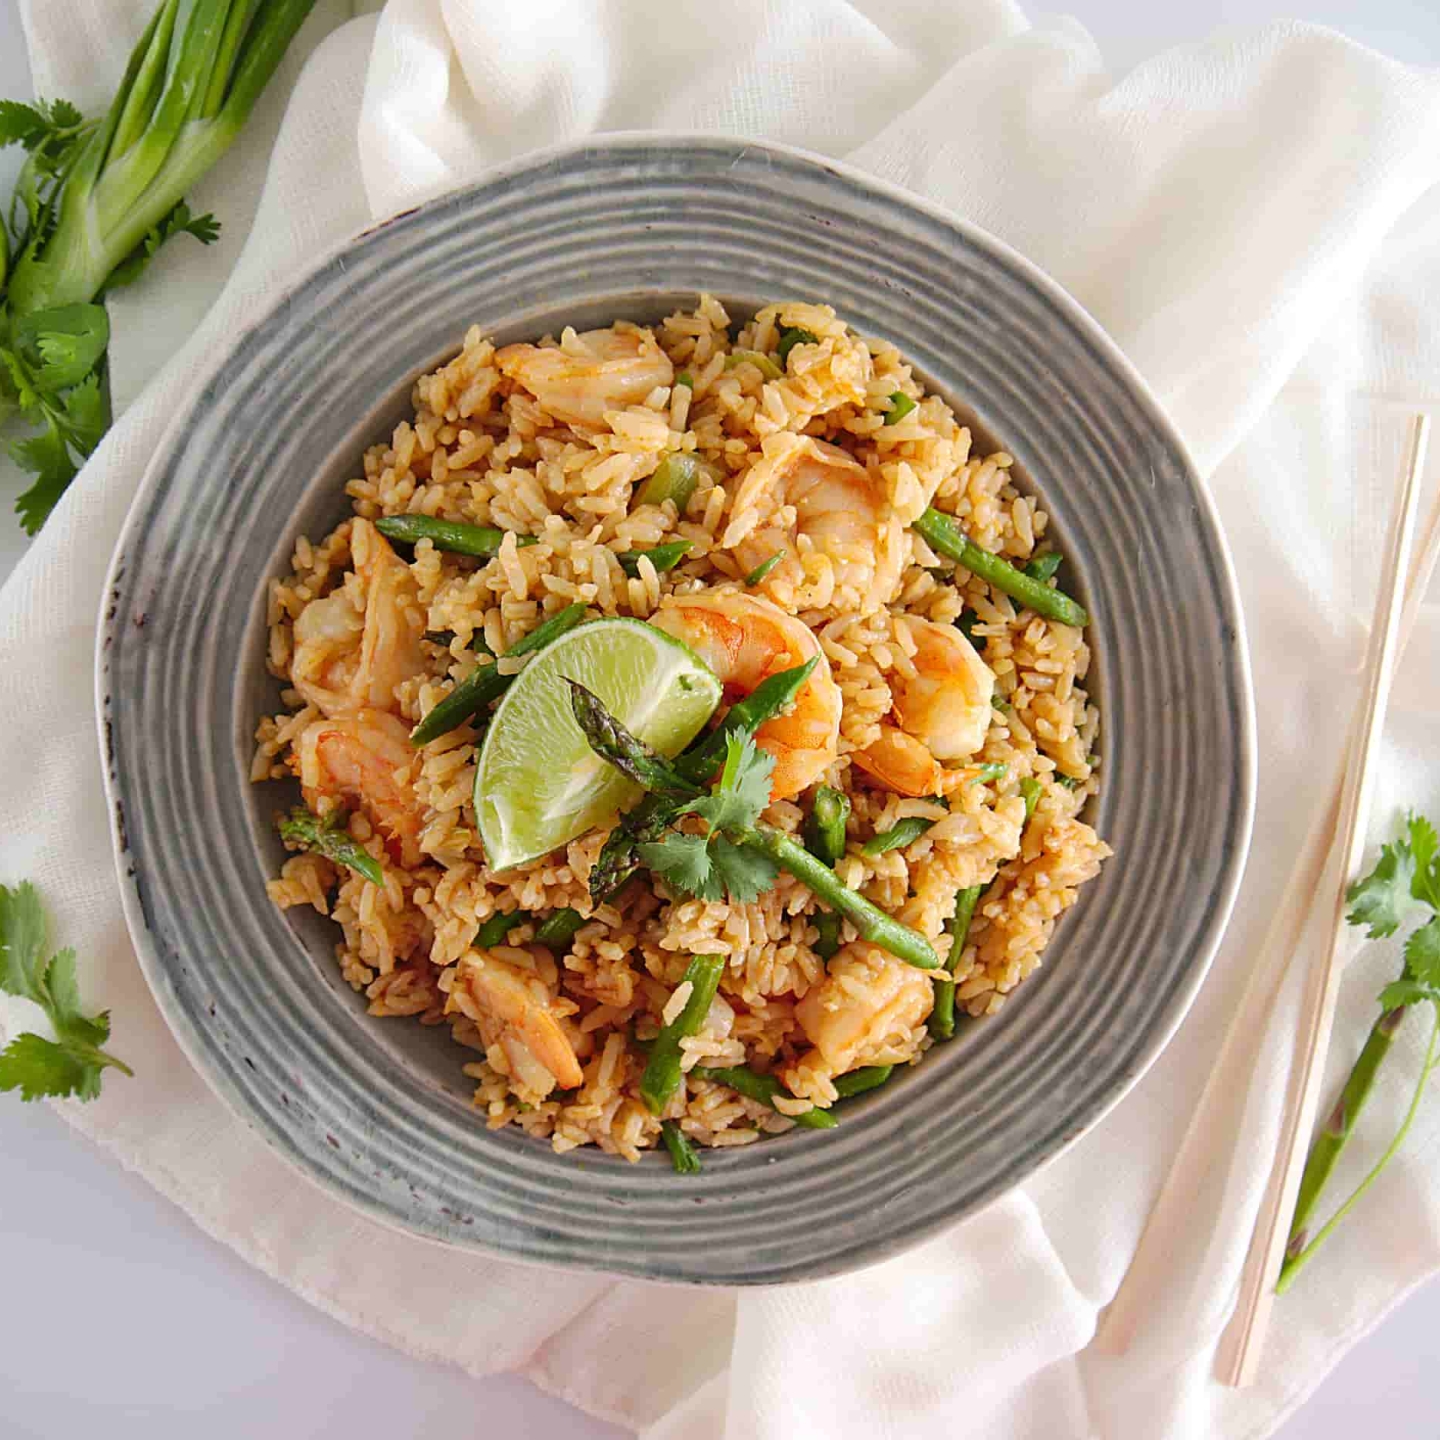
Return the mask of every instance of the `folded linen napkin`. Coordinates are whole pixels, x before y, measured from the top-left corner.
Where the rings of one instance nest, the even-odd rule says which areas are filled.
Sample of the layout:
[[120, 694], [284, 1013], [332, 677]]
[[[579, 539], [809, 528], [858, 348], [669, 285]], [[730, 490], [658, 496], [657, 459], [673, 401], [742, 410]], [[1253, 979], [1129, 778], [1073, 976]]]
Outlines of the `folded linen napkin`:
[[[393, 0], [381, 16], [348, 20], [324, 2], [249, 132], [195, 194], [228, 222], [219, 252], [172, 252], [136, 290], [116, 297], [112, 363], [123, 416], [0, 595], [4, 730], [13, 761], [0, 775], [0, 879], [34, 878], [81, 958], [83, 992], [115, 1012], [115, 1047], [138, 1073], [65, 1116], [247, 1258], [327, 1311], [398, 1346], [482, 1373], [514, 1367], [586, 1409], [657, 1437], [928, 1436], [1166, 1436], [1264, 1435], [1408, 1286], [1440, 1265], [1440, 1108], [1423, 1116], [1404, 1158], [1278, 1314], [1260, 1384], [1239, 1394], [1213, 1385], [1208, 1369], [1266, 1169], [1283, 1068], [1279, 1022], [1257, 1042], [1256, 1084], [1237, 1076], [1235, 1130], [1217, 1135], [1210, 1226], [1175, 1261], [1173, 1300], [1124, 1359], [1086, 1352], [1097, 1312], [1115, 1292], [1314, 801], [1308, 785], [1340, 743], [1407, 409], [1440, 399], [1440, 76], [1390, 62], [1320, 29], [1275, 25], [1171, 52], [1112, 83], [1084, 31], [1063, 18], [1034, 25], [1006, 0], [830, 4], [811, 0], [595, 0], [585, 5]], [[693, 1292], [542, 1271], [448, 1252], [375, 1226], [307, 1186], [222, 1107], [179, 1053], [151, 1002], [124, 934], [103, 813], [90, 676], [101, 576], [128, 502], [195, 369], [325, 244], [503, 159], [587, 131], [645, 127], [718, 130], [777, 139], [848, 159], [985, 225], [1047, 268], [1107, 325], [1170, 408], [1216, 494], [1236, 557], [1260, 695], [1261, 790], [1255, 849], [1228, 939], [1190, 1019], [1156, 1066], [1104, 1123], [1024, 1188], [917, 1250], [855, 1275], [763, 1293]], [[38, 91], [103, 104], [152, 0], [23, 0]], [[1390, 728], [1376, 833], [1403, 803], [1440, 808], [1440, 765], [1425, 749], [1439, 701], [1440, 613], [1431, 605], [1403, 675]], [[1357, 962], [1336, 1034], [1357, 1036], [1393, 960], [1373, 946]], [[1398, 1074], [1365, 1117], [1380, 1133], [1400, 1104]], [[5, 1005], [0, 1028], [34, 1023], [21, 1004]]]

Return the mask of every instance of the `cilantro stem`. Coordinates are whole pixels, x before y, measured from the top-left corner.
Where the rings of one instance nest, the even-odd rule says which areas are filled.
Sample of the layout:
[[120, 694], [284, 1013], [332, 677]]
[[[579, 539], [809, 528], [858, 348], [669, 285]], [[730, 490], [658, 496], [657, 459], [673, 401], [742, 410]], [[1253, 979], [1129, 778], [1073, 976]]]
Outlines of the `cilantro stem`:
[[1440, 1059], [1440, 1001], [1433, 1005], [1434, 1015], [1426, 1053], [1407, 1113], [1388, 1146], [1368, 1173], [1316, 1235], [1293, 1255], [1287, 1253], [1276, 1287], [1277, 1293], [1284, 1292], [1315, 1253], [1363, 1196], [1393, 1158], [1408, 1135], [1425, 1094], [1429, 1079]]

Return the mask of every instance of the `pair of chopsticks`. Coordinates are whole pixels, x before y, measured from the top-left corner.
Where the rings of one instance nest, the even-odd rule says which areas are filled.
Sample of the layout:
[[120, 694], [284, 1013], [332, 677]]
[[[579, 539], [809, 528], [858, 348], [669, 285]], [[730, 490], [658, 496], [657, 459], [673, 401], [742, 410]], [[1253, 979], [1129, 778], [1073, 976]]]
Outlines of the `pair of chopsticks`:
[[[1230, 1386], [1248, 1385], [1256, 1372], [1317, 1107], [1338, 991], [1346, 889], [1363, 853], [1372, 782], [1394, 671], [1410, 635], [1440, 554], [1440, 494], [1436, 497], [1413, 563], [1409, 563], [1429, 433], [1429, 418], [1418, 414], [1412, 423], [1401, 490], [1392, 516], [1365, 663], [1363, 692], [1341, 766], [1305, 841], [1262, 944], [1245, 990], [1195, 1112], [1121, 1286], [1103, 1316], [1094, 1344], [1101, 1353], [1118, 1354], [1129, 1348], [1143, 1319], [1162, 1310], [1171, 1254], [1197, 1221], [1191, 1213], [1213, 1150], [1215, 1109], [1248, 1070], [1255, 1037], [1263, 1028], [1305, 928], [1308, 910], [1329, 872], [1334, 878], [1331, 942], [1308, 969], [1277, 1151], [1241, 1274], [1237, 1304], [1218, 1347], [1216, 1377]], [[1338, 848], [1339, 865], [1329, 864]]]

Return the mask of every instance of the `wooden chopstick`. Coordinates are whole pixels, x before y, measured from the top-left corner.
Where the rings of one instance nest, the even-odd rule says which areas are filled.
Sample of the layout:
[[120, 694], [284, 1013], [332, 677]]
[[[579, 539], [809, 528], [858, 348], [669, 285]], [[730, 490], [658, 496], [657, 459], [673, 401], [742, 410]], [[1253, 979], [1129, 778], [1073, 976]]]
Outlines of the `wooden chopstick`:
[[1364, 708], [1351, 757], [1338, 826], [1340, 864], [1335, 879], [1330, 943], [1323, 956], [1317, 956], [1306, 976], [1295, 1065], [1292, 1070], [1277, 1151], [1241, 1275], [1238, 1303], [1218, 1347], [1216, 1374], [1223, 1383], [1237, 1387], [1250, 1383], [1257, 1369], [1324, 1075], [1324, 1064], [1339, 989], [1341, 942], [1349, 877], [1357, 870], [1364, 850], [1370, 796], [1399, 645], [1403, 583], [1414, 531], [1429, 424], [1422, 415], [1412, 425], [1406, 472], [1394, 510], [1368, 646], [1364, 682]]
[[[1171, 1266], [1183, 1236], [1193, 1232], [1196, 1198], [1204, 1193], [1203, 1179], [1213, 1165], [1217, 1110], [1233, 1099], [1238, 1077], [1248, 1074], [1257, 1034], [1262, 1031], [1304, 927], [1308, 902], [1320, 885], [1333, 844], [1344, 780], [1360, 718], [1360, 706], [1335, 770], [1334, 777], [1314, 818], [1251, 970], [1246, 985], [1172, 1165], [1149, 1215], [1135, 1253], [1114, 1298], [1102, 1314], [1092, 1347], [1102, 1354], [1121, 1355], [1131, 1346], [1143, 1320], [1158, 1313], [1169, 1291]], [[1406, 585], [1400, 647], [1407, 645], [1440, 555], [1440, 495], [1437, 491], [1427, 522], [1425, 537], [1411, 565]], [[1409, 462], [1422, 474], [1428, 421], [1422, 420]]]

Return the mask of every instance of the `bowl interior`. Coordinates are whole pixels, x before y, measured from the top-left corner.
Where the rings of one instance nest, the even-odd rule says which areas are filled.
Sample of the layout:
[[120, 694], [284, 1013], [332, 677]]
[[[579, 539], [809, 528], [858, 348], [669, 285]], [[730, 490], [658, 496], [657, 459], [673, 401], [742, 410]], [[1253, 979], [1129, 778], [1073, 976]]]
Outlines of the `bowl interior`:
[[[364, 234], [298, 284], [241, 336], [173, 430], [139, 495], [116, 560], [101, 656], [112, 794], [128, 846], [127, 908], [148, 979], [180, 1040], [219, 1092], [291, 1162], [376, 1218], [446, 1242], [524, 1258], [682, 1281], [756, 1283], [813, 1277], [880, 1258], [1018, 1183], [1100, 1115], [1158, 1052], [1198, 985], [1232, 899], [1248, 832], [1251, 787], [1248, 692], [1229, 565], [1207, 504], [1173, 433], [1120, 356], [1074, 303], [996, 243], [867, 180], [792, 152], [729, 142], [622, 139], [542, 156]], [[1046, 509], [1067, 560], [1066, 583], [1093, 613], [1091, 690], [1102, 709], [1105, 788], [1095, 820], [1118, 854], [1059, 927], [1044, 964], [1001, 1013], [846, 1110], [841, 1127], [708, 1155], [700, 1177], [675, 1177], [660, 1154], [637, 1166], [594, 1152], [562, 1157], [511, 1129], [490, 1133], [477, 1120], [449, 1031], [370, 1019], [333, 964], [334, 928], [312, 912], [274, 912], [263, 894], [282, 857], [271, 816], [294, 799], [286, 786], [247, 783], [255, 722], [279, 696], [264, 668], [266, 582], [285, 571], [296, 536], [324, 534], [346, 511], [342, 485], [409, 407], [410, 384], [452, 352], [470, 322], [502, 341], [629, 318], [646, 323], [693, 301], [701, 288], [723, 298], [734, 317], [778, 296], [824, 299], [860, 332], [891, 338], [987, 445], [1004, 446]]]

